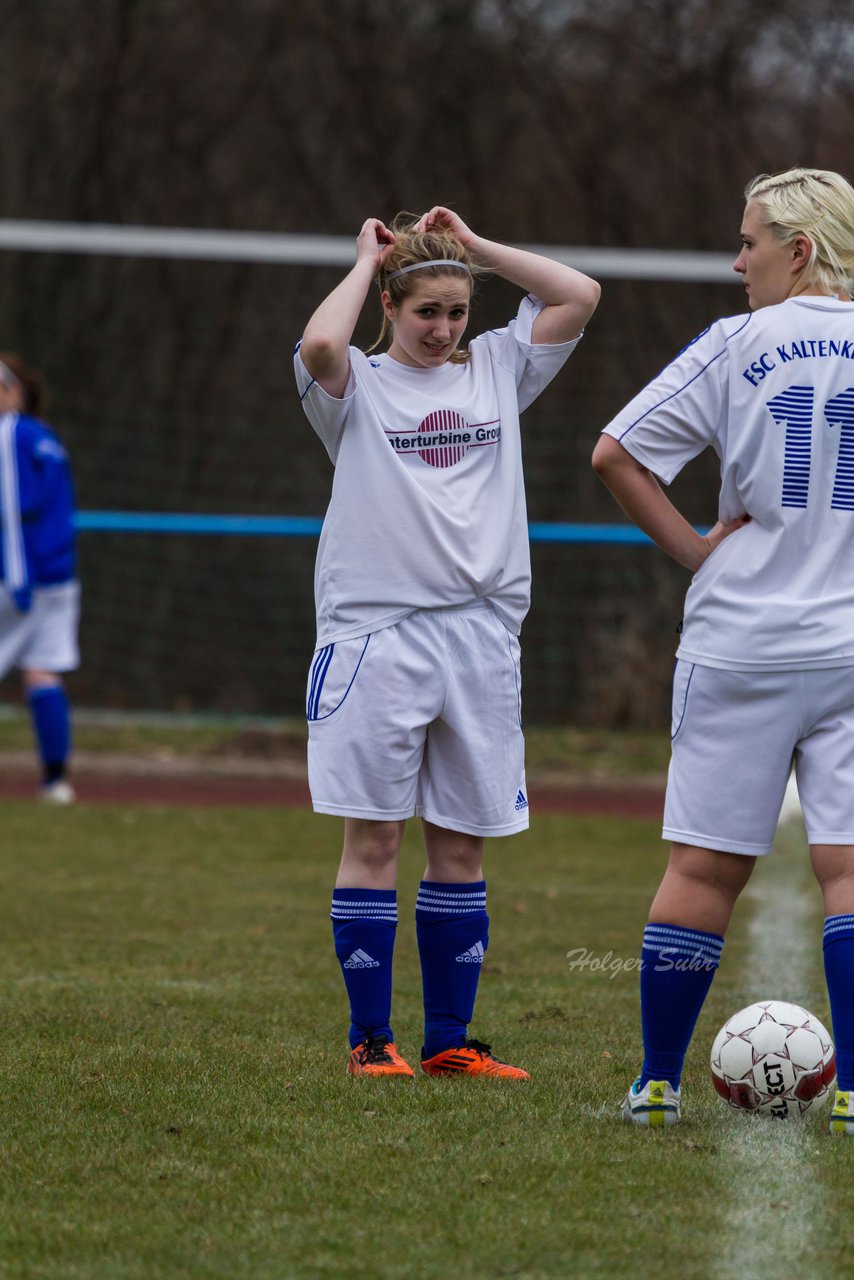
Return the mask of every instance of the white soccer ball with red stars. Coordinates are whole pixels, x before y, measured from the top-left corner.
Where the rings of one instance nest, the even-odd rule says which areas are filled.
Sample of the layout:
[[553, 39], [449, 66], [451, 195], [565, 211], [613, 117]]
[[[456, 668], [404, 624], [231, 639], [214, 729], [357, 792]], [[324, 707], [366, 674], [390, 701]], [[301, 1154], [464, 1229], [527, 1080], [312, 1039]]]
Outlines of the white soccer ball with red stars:
[[797, 1116], [823, 1105], [834, 1084], [836, 1072], [835, 1052], [830, 1033], [816, 1017], [800, 1006], [779, 1000], [766, 1000], [750, 1005], [731, 1016], [716, 1035], [711, 1052], [711, 1075], [716, 1092], [733, 1108], [774, 1118]]

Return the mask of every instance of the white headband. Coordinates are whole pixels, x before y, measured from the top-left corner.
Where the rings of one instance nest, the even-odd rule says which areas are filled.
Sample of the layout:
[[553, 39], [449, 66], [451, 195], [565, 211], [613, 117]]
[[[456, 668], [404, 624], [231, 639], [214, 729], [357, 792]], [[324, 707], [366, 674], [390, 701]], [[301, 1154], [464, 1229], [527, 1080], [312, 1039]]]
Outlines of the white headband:
[[441, 267], [445, 266], [458, 268], [471, 274], [469, 266], [465, 263], [457, 260], [443, 259], [415, 263], [389, 273], [387, 277], [389, 281], [401, 275], [420, 269], [431, 267]]

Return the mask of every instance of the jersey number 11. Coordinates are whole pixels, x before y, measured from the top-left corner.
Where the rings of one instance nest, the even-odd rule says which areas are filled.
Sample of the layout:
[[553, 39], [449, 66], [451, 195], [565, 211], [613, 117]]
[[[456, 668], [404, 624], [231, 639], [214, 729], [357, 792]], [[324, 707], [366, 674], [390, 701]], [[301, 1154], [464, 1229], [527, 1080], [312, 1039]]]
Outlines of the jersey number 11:
[[[785, 424], [786, 428], [782, 499], [782, 506], [806, 508], [808, 502], [815, 389], [811, 386], [792, 386], [766, 403], [775, 422]], [[830, 509], [854, 511], [854, 388], [848, 388], [826, 401], [824, 415], [829, 427], [840, 427], [840, 445]]]

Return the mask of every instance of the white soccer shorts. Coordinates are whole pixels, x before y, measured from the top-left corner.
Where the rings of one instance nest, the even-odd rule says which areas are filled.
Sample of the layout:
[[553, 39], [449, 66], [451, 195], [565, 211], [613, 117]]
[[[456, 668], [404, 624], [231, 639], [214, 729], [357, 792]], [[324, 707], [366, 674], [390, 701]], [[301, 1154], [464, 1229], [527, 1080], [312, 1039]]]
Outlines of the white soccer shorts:
[[854, 667], [768, 672], [720, 670], [678, 660], [674, 677], [672, 753], [664, 812], [663, 838], [681, 843], [747, 855], [764, 855], [770, 852], [791, 767], [794, 763], [809, 844], [854, 844]]
[[80, 583], [75, 581], [34, 589], [32, 607], [27, 613], [18, 612], [8, 592], [0, 586], [0, 678], [12, 670], [40, 670], [57, 673], [72, 671], [79, 666], [78, 632], [80, 609]]
[[520, 710], [519, 644], [486, 602], [466, 607], [415, 611], [397, 624], [362, 637], [325, 646], [315, 652], [309, 675], [307, 695], [309, 785], [316, 812], [373, 820], [398, 821], [416, 815], [440, 827], [476, 836], [503, 836], [528, 828], [528, 807]]

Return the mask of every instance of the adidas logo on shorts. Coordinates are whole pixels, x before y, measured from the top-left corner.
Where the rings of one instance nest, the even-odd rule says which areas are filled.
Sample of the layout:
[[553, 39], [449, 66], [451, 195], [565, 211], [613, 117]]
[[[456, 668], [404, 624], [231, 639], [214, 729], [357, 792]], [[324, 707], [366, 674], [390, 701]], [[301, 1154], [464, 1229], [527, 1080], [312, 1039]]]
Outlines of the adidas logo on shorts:
[[456, 957], [456, 962], [470, 964], [482, 964], [484, 959], [484, 948], [481, 942], [479, 941], [466, 951]]
[[343, 969], [364, 969], [380, 967], [379, 963], [371, 957], [368, 953], [361, 949], [357, 949], [351, 955], [343, 964]]
[[518, 811], [528, 807], [528, 801], [523, 790], [520, 789], [518, 792], [515, 805], [515, 809]]

